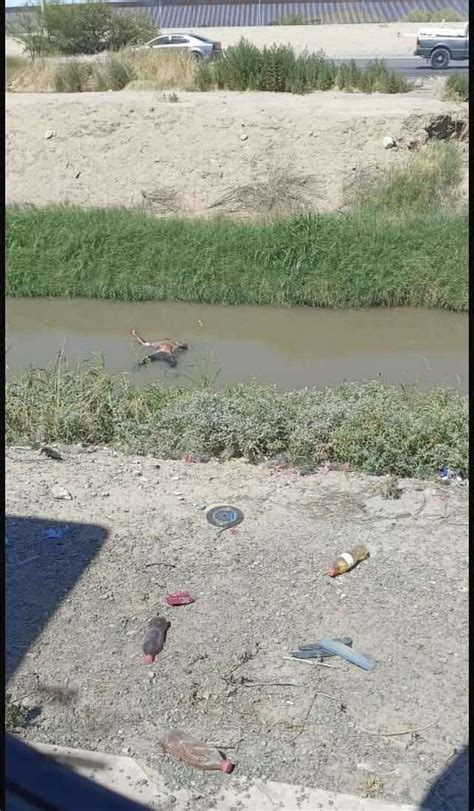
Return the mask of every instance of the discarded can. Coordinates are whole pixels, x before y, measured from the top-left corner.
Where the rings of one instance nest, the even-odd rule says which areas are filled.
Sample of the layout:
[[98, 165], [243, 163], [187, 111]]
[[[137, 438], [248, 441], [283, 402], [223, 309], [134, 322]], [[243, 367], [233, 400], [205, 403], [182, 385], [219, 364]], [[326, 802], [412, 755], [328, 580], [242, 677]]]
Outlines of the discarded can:
[[182, 592], [178, 592], [174, 594], [167, 594], [166, 598], [166, 602], [171, 606], [178, 606], [191, 604], [196, 601], [196, 598], [192, 596], [188, 591], [184, 591]]
[[225, 529], [236, 525], [242, 522], [244, 518], [242, 511], [235, 507], [224, 505], [226, 506], [217, 506], [209, 510], [206, 514], [207, 521], [213, 525], [222, 529]]
[[357, 563], [369, 557], [369, 550], [363, 545], [358, 545], [349, 552], [342, 553], [327, 570], [326, 573], [328, 576], [333, 577], [346, 572], [355, 567]]
[[150, 620], [143, 644], [144, 660], [147, 665], [151, 665], [164, 646], [166, 635], [170, 624], [164, 617], [155, 617]]

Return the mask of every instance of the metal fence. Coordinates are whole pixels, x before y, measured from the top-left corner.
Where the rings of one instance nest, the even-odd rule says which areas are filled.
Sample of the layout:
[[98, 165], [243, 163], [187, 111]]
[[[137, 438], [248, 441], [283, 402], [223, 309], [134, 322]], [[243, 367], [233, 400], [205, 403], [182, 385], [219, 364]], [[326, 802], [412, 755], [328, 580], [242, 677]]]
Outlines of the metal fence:
[[[256, 0], [258, 2], [238, 3], [227, 0], [157, 0], [150, 2], [135, 0], [128, 2], [111, 0], [113, 4], [120, 12], [141, 11], [149, 14], [158, 28], [191, 28], [271, 25], [290, 15], [298, 15], [309, 23], [361, 23], [394, 22], [404, 20], [411, 10], [425, 9], [432, 12], [446, 8], [447, 0], [334, 0], [328, 2], [270, 2], [270, 0]], [[467, 22], [469, 5], [468, 0], [449, 0], [449, 6], [455, 9]], [[6, 18], [10, 18], [24, 8], [17, 6], [5, 8]]]

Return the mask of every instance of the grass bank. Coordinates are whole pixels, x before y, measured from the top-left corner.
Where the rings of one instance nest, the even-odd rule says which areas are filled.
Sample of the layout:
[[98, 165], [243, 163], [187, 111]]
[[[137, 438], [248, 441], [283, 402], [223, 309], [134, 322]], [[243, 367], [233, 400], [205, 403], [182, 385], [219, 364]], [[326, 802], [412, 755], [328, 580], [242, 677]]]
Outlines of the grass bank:
[[389, 215], [367, 208], [344, 214], [306, 215], [274, 222], [243, 223], [225, 219], [201, 220], [155, 219], [144, 213], [115, 209], [89, 210], [73, 207], [20, 208], [10, 206], [7, 210], [7, 296], [89, 297], [130, 301], [190, 301], [227, 304], [307, 305], [337, 308], [379, 306], [423, 306], [465, 311], [468, 299], [467, 274], [468, 214], [448, 214], [437, 211]]
[[469, 102], [469, 75], [458, 74], [460, 75], [452, 74], [446, 80], [444, 92], [444, 97], [448, 100], [452, 100], [464, 102]]
[[55, 367], [48, 370], [29, 370], [8, 382], [6, 388], [6, 439], [8, 443], [81, 442], [115, 446], [133, 452], [177, 459], [189, 451], [203, 461], [212, 458], [228, 459], [242, 457], [252, 462], [282, 457], [294, 465], [320, 464], [326, 461], [349, 463], [353, 469], [375, 474], [387, 473], [416, 477], [431, 476], [445, 464], [468, 471], [468, 399], [455, 391], [443, 389], [424, 393], [415, 388], [399, 388], [378, 383], [350, 383], [333, 389], [278, 392], [272, 388], [243, 384], [217, 392], [208, 387], [181, 390], [154, 384], [137, 390], [126, 377], [111, 378], [98, 360], [70, 368], [61, 355]]

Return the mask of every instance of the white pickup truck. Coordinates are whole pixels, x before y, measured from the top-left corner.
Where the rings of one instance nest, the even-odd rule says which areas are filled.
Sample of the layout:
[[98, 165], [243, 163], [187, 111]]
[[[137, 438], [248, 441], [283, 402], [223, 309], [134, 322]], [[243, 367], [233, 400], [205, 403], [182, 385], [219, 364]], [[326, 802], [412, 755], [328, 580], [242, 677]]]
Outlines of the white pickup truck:
[[467, 23], [461, 28], [450, 28], [441, 26], [429, 28], [420, 28], [417, 35], [416, 48], [413, 55], [422, 57], [429, 61], [433, 69], [446, 69], [452, 61], [463, 61], [469, 59], [469, 24]]

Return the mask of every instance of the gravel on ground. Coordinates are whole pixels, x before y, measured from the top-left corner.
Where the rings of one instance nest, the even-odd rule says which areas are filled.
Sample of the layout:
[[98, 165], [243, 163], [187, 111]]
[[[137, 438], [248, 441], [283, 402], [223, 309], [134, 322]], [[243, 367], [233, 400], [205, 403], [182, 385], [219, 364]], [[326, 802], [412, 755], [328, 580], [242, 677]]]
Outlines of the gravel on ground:
[[[386, 800], [417, 803], [467, 739], [468, 485], [401, 479], [399, 499], [384, 479], [331, 469], [306, 476], [268, 464], [253, 466], [240, 462], [199, 464], [127, 456], [110, 449], [60, 448], [65, 460], [60, 463], [28, 448], [7, 448], [7, 690], [30, 711], [22, 736], [28, 740], [136, 756], [151, 774], [161, 772], [169, 789], [192, 788], [196, 811], [214, 807], [224, 775], [196, 772], [160, 752], [156, 732], [162, 727], [184, 727], [219, 746], [237, 763], [237, 775], [314, 786], [355, 795], [373, 791]], [[321, 665], [287, 660], [291, 650], [325, 636], [352, 636], [354, 648], [375, 658], [376, 670], [369, 673], [336, 659]], [[158, 613], [172, 622], [164, 649], [153, 666], [145, 667], [141, 648], [147, 620]], [[371, 557], [340, 578], [330, 579], [323, 573], [333, 559], [359, 542], [368, 545]], [[236, 505], [246, 516], [235, 532], [219, 532], [206, 521], [206, 508], [216, 503]], [[198, 600], [189, 606], [169, 608], [165, 593], [188, 589]], [[47, 531], [69, 524], [60, 540]]]

